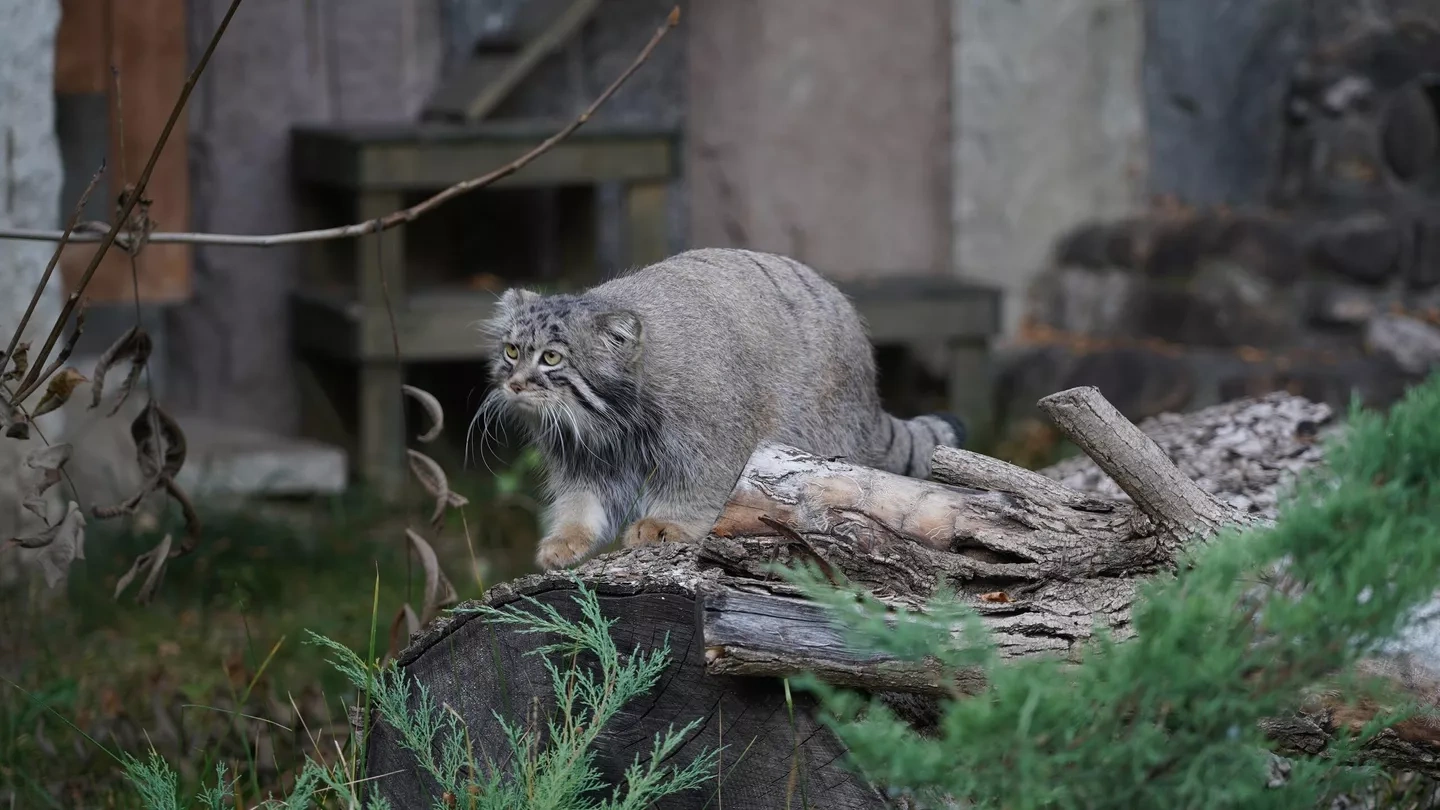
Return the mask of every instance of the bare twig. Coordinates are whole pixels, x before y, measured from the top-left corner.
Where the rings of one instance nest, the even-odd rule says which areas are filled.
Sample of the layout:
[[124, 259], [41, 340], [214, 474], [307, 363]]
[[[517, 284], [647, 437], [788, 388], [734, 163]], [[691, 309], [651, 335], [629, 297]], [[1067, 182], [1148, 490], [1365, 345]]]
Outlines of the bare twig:
[[[141, 199], [161, 153], [193, 90], [242, 0], [231, 0], [230, 5], [196, 66], [187, 79], [145, 166], [135, 184], [133, 192], [127, 196], [118, 215], [100, 242], [100, 246], [92, 257], [75, 290], [69, 298], [32, 366], [31, 376], [38, 374], [74, 309], [76, 304], [93, 277], [109, 248], [115, 241], [121, 229], [127, 227], [132, 213]], [[21, 389], [30, 385], [31, 381], [28, 377]]]
[[[55, 268], [67, 243], [71, 241], [72, 234], [89, 199], [105, 171], [104, 161], [90, 180], [73, 209], [72, 215], [64, 231], [60, 232], [57, 246], [48, 263], [25, 311], [11, 338], [4, 356], [3, 363], [8, 363], [15, 353], [18, 344], [49, 282]], [[17, 395], [13, 400], [17, 402], [23, 401], [23, 397]], [[4, 371], [4, 366], [0, 364], [0, 371]]]
[[13, 396], [13, 400], [17, 403], [22, 402], [28, 397], [56, 372], [68, 360], [84, 330], [85, 310], [82, 306], [76, 317], [75, 327], [58, 354], [36, 379], [32, 387], [19, 389]]
[[[411, 207], [369, 221], [333, 228], [263, 235], [241, 235], [183, 232], [157, 232], [147, 235], [146, 242], [153, 244], [198, 244], [232, 246], [266, 247], [354, 238], [386, 230], [412, 221], [454, 198], [492, 184], [520, 170], [582, 127], [648, 59], [661, 40], [679, 21], [679, 10], [677, 6], [627, 69], [602, 92], [575, 120], [511, 163], [479, 177], [460, 182]], [[49, 230], [0, 228], [0, 239], [57, 241], [59, 234]], [[107, 246], [116, 239], [113, 226], [103, 237], [96, 233], [78, 232], [71, 241], [82, 242], [105, 241]]]

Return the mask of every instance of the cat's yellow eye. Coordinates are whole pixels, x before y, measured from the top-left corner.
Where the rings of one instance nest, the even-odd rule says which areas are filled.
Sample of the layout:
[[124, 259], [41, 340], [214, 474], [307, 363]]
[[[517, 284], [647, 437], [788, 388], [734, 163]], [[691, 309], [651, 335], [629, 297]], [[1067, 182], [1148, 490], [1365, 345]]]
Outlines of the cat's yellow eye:
[[561, 356], [559, 352], [552, 350], [547, 350], [542, 354], [541, 359], [544, 364], [549, 365], [557, 365], [561, 360]]
[[518, 348], [513, 344], [508, 343], [504, 345], [504, 350], [506, 357], [513, 360], [518, 358]]

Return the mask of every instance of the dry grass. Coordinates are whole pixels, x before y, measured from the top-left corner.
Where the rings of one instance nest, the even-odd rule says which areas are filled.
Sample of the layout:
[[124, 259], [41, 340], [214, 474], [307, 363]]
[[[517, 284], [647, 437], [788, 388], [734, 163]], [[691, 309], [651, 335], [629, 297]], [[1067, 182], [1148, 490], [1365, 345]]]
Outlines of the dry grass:
[[[152, 744], [179, 771], [190, 794], [221, 760], [238, 776], [241, 800], [284, 794], [306, 755], [321, 758], [346, 736], [345, 707], [355, 696], [316, 649], [300, 644], [306, 629], [365, 650], [372, 622], [371, 584], [379, 574], [379, 634], [383, 650], [387, 618], [424, 591], [424, 573], [395, 541], [412, 509], [377, 510], [365, 497], [352, 497], [277, 507], [257, 516], [254, 511], [201, 509], [208, 541], [200, 552], [175, 562], [149, 606], [110, 597], [126, 561], [155, 542], [172, 524], [133, 533], [110, 523], [91, 537], [89, 558], [72, 567], [63, 610], [49, 609], [15, 591], [0, 598], [0, 673], [14, 685], [0, 687], [0, 807], [132, 807], [138, 801], [105, 750], [139, 753]], [[497, 489], [533, 487], [533, 477], [501, 484], [488, 477], [468, 477], [453, 484], [496, 520], [471, 526], [485, 570], [507, 578], [530, 570], [536, 531], [533, 515], [509, 506]], [[471, 556], [455, 515], [433, 544], [443, 569], [472, 573]], [[468, 573], [453, 580], [460, 599], [477, 597], [484, 585]], [[318, 753], [305, 728], [322, 743]]]

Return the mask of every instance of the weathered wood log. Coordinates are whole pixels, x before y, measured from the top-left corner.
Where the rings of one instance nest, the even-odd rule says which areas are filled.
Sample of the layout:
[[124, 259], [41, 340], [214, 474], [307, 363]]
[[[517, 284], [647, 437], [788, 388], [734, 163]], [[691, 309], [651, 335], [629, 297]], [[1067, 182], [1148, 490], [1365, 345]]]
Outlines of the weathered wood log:
[[[654, 736], [703, 717], [703, 725], [672, 758], [683, 766], [705, 749], [724, 747], [716, 773], [719, 783], [656, 803], [658, 808], [772, 808], [788, 794], [794, 797], [793, 806], [853, 810], [886, 807], [881, 793], [841, 767], [842, 747], [818, 719], [813, 699], [797, 690], [788, 696], [781, 680], [708, 675], [704, 645], [697, 618], [701, 593], [725, 579], [716, 569], [701, 570], [694, 546], [663, 545], [606, 555], [584, 565], [575, 573], [598, 593], [604, 614], [617, 620], [612, 630], [618, 649], [650, 651], [668, 642], [673, 658], [655, 690], [626, 707], [604, 734], [594, 764], [608, 784], [621, 784], [624, 769], [649, 753]], [[492, 711], [514, 722], [523, 722], [533, 705], [543, 722], [556, 707], [549, 678], [538, 657], [528, 653], [551, 639], [496, 625], [478, 615], [461, 613], [438, 620], [415, 637], [397, 661], [405, 673], [426, 685], [439, 704], [453, 709], [466, 724], [477, 758], [505, 762], [508, 746]], [[377, 784], [395, 807], [429, 807], [439, 791], [383, 724], [374, 729], [367, 762], [369, 774], [386, 774]], [[578, 621], [574, 584], [565, 573], [549, 573], [495, 586], [486, 593], [485, 604], [510, 606], [528, 596]]]
[[[1277, 502], [1295, 474], [1316, 467], [1323, 459], [1323, 445], [1317, 440], [1339, 428], [1332, 407], [1282, 392], [1256, 398], [1235, 401], [1184, 414], [1166, 414], [1143, 421], [1139, 426], [1187, 478], [1226, 505], [1260, 518], [1274, 519]], [[1129, 500], [1123, 490], [1088, 456], [1077, 456], [1040, 471], [1043, 475], [1073, 490], [1112, 499]]]
[[[841, 748], [800, 692], [787, 706], [782, 678], [806, 671], [834, 683], [886, 695], [922, 725], [937, 695], [978, 692], [985, 684], [977, 671], [944, 683], [937, 668], [852, 648], [826, 615], [773, 573], [772, 565], [816, 560], [900, 609], [915, 608], [942, 590], [973, 604], [1004, 657], [1071, 653], [1091, 637], [1097, 624], [1119, 638], [1127, 637], [1137, 577], [1169, 569], [1182, 547], [1221, 525], [1267, 519], [1271, 515], [1231, 505], [1238, 493], [1213, 484], [1203, 487], [1174, 469], [1175, 448], [1160, 445], [1122, 417], [1093, 389], [1074, 389], [1041, 401], [1060, 426], [1113, 479], [1123, 498], [1080, 492], [1046, 476], [961, 450], [940, 448], [933, 458], [934, 482], [906, 478], [773, 444], [757, 448], [710, 535], [697, 545], [650, 547], [600, 556], [572, 572], [537, 575], [494, 587], [484, 597], [488, 605], [512, 604], [526, 595], [574, 616], [572, 575], [599, 592], [621, 648], [653, 649], [668, 638], [674, 658], [654, 693], [638, 700], [605, 736], [596, 765], [612, 783], [657, 732], [703, 717], [703, 727], [673, 759], [683, 764], [704, 748], [727, 745], [720, 767], [724, 807], [772, 807], [788, 792], [816, 807], [885, 807], [881, 793], [843, 769]], [[466, 722], [478, 754], [500, 755], [505, 745], [491, 711], [516, 720], [528, 706], [554, 707], [547, 676], [532, 651], [546, 640], [496, 625], [471, 613], [440, 619], [414, 638], [399, 664]], [[415, 806], [429, 793], [408, 755], [381, 728], [369, 751], [368, 769], [396, 806]], [[1322, 750], [1337, 727], [1355, 720], [1322, 699], [1306, 715], [1277, 721], [1267, 730], [1296, 751]], [[1435, 773], [1440, 736], [1424, 726], [1384, 734], [1371, 753], [1387, 765]], [[1293, 446], [1262, 440], [1246, 461], [1295, 471]], [[1301, 407], [1277, 408], [1264, 406], [1297, 418], [1282, 429], [1308, 448], [1315, 414]], [[1195, 458], [1234, 438], [1230, 432], [1178, 430], [1193, 438]], [[708, 789], [661, 803], [666, 808], [701, 807], [716, 797]], [[1283, 457], [1258, 459], [1268, 447]], [[1239, 480], [1253, 497], [1253, 478]]]

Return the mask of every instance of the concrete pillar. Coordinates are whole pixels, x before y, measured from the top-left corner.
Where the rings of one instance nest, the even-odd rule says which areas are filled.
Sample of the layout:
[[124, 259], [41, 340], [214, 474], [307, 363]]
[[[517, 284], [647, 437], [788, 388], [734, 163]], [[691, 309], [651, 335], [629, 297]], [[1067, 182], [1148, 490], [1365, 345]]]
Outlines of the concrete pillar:
[[688, 19], [689, 106], [685, 166], [691, 190], [690, 237], [691, 245], [747, 247], [790, 255], [835, 278], [946, 271], [949, 266], [948, 30], [949, 0], [905, 0], [904, 9], [871, 0], [691, 0]]
[[1006, 332], [1014, 332], [1024, 308], [1023, 295], [1034, 275], [1045, 266], [1054, 237], [1084, 219], [1125, 214], [1141, 201], [1145, 185], [1145, 118], [1142, 90], [1143, 25], [1142, 0], [952, 0], [953, 257], [960, 274], [1003, 288]]
[[[11, 227], [55, 229], [60, 221], [59, 202], [63, 179], [55, 130], [54, 83], [54, 46], [60, 11], [58, 0], [0, 0], [0, 224]], [[39, 242], [0, 241], [0, 339], [6, 344], [18, 324], [55, 246]], [[32, 318], [25, 337], [39, 344], [50, 329], [64, 299], [58, 271]]]
[[[53, 229], [58, 225], [62, 175], [54, 122], [54, 43], [60, 15], [59, 0], [0, 0], [0, 226]], [[53, 244], [0, 240], [0, 352], [8, 344], [53, 251]], [[0, 437], [0, 538], [41, 528], [38, 519], [20, 506], [19, 481], [23, 455], [41, 443], [37, 437], [24, 442]], [[24, 336], [39, 345], [52, 326], [64, 299], [58, 272], [36, 310]], [[18, 552], [0, 556], [0, 586], [14, 580]], [[52, 439], [63, 429], [61, 413], [40, 417], [40, 425]]]

